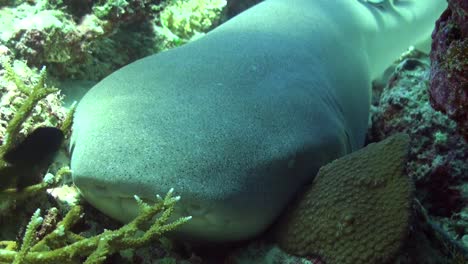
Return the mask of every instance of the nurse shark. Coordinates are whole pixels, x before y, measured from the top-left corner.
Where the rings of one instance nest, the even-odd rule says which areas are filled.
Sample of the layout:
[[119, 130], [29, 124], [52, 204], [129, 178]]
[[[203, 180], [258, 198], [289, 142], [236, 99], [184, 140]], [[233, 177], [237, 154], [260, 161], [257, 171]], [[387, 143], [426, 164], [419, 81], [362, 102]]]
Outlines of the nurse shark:
[[311, 182], [320, 167], [363, 146], [368, 124], [371, 93], [371, 81], [410, 45], [427, 41], [436, 20], [448, 4], [443, 0], [366, 1], [350, 0], [266, 0], [236, 16], [199, 39], [177, 48], [138, 60], [116, 71], [93, 87], [79, 103], [73, 125], [71, 166], [75, 183], [86, 200], [106, 214], [123, 222], [128, 222], [138, 214], [134, 194], [149, 201], [173, 188], [182, 196], [174, 217], [190, 215], [194, 218], [176, 230], [176, 235], [186, 238], [219, 242], [246, 239], [262, 232], [275, 220], [301, 186]]

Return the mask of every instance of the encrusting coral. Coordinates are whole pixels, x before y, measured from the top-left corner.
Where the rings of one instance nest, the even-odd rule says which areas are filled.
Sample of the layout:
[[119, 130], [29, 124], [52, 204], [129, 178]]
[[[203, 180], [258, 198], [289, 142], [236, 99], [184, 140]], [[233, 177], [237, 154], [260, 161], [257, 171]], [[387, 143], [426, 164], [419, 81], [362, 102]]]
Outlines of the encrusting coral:
[[413, 195], [413, 188], [411, 180], [404, 173], [404, 167], [407, 157], [409, 137], [405, 134], [397, 134], [378, 143], [371, 144], [364, 148], [332, 162], [321, 168], [313, 183], [288, 212], [280, 225], [278, 235], [280, 247], [290, 253], [303, 256], [319, 255], [327, 263], [353, 264], [366, 263], [386, 263], [396, 256], [407, 236], [410, 220]]
[[[101, 263], [105, 260], [107, 256], [115, 252], [131, 248], [139, 248], [153, 241], [158, 238], [163, 234], [190, 220], [190, 216], [180, 218], [172, 222], [167, 223], [174, 209], [174, 206], [180, 198], [179, 196], [173, 197], [173, 190], [171, 189], [164, 198], [157, 196], [158, 202], [151, 206], [145, 203], [135, 195], [140, 211], [139, 216], [126, 225], [116, 230], [107, 230], [100, 234], [92, 237], [86, 238], [74, 233], [69, 229], [82, 217], [81, 206], [73, 207], [67, 214], [62, 221], [58, 223], [54, 231], [48, 234], [40, 240], [36, 242], [35, 237], [35, 231], [42, 223], [39, 210], [34, 213], [25, 233], [22, 245], [19, 251], [16, 250], [17, 246], [15, 242], [10, 241], [1, 243], [0, 245], [8, 245], [8, 249], [0, 249], [0, 263], [57, 263], [61, 262], [66, 263], [77, 263], [94, 264]], [[86, 257], [86, 261], [81, 261]]]

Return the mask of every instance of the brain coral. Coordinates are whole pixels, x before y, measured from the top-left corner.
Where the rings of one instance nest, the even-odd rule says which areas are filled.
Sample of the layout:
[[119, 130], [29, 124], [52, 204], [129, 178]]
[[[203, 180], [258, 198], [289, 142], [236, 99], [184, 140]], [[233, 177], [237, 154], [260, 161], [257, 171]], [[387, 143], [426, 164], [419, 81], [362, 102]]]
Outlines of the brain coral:
[[409, 138], [406, 134], [398, 134], [378, 143], [371, 144], [360, 150], [332, 162], [321, 168], [316, 178], [312, 184], [288, 212], [281, 221], [278, 236], [280, 247], [290, 253], [303, 256], [320, 255], [326, 263], [354, 264], [365, 263], [385, 263], [395, 257], [407, 235], [408, 228], [410, 223], [410, 212], [413, 189], [411, 181], [404, 173], [404, 166], [407, 154]]

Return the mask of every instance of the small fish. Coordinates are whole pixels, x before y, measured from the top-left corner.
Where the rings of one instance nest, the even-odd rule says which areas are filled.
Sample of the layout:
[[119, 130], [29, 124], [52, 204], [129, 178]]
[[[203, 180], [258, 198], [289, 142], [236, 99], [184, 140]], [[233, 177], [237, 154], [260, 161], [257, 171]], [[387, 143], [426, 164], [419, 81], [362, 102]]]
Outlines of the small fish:
[[0, 190], [15, 186], [14, 182], [18, 191], [28, 186], [41, 182], [43, 173], [52, 162], [64, 139], [64, 134], [60, 129], [53, 127], [38, 127], [22, 141], [13, 148], [4, 154], [3, 159], [9, 164], [0, 170]]

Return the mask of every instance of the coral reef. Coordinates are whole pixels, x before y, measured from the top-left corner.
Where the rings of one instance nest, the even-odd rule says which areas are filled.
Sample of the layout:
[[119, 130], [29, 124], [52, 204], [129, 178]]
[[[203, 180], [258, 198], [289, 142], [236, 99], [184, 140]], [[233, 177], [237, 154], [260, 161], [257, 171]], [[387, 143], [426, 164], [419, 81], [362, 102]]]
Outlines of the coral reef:
[[[65, 113], [59, 105], [60, 100], [57, 96], [57, 89], [46, 87], [46, 72], [44, 68], [31, 85], [25, 83], [17, 72], [6, 58], [2, 58], [2, 66], [4, 70], [2, 77], [7, 83], [9, 92], [2, 95], [2, 120], [6, 123], [2, 129], [1, 137], [2, 141], [2, 146], [0, 146], [0, 170], [2, 179], [2, 183], [10, 181], [4, 177], [12, 178], [17, 176], [8, 174], [10, 166], [3, 158], [4, 154], [11, 149], [34, 128], [38, 126], [49, 125], [56, 126], [63, 125], [65, 134], [69, 133], [71, 116], [74, 112], [70, 112], [69, 116], [65, 118]], [[26, 187], [24, 190], [18, 191], [15, 189], [8, 189], [0, 191], [0, 214], [2, 217], [2, 227], [8, 217], [8, 213], [22, 203], [45, 192], [46, 188], [51, 188], [57, 186], [63, 176], [69, 174], [69, 169], [65, 167], [57, 171], [56, 176], [49, 174], [45, 176], [43, 182]], [[47, 100], [51, 95], [54, 100]], [[69, 121], [63, 123], [64, 119]]]
[[[145, 32], [133, 33], [129, 30], [128, 35], [133, 36], [140, 41], [129, 41], [115, 40], [125, 23], [130, 24], [139, 19], [147, 18], [149, 21], [152, 17], [148, 15], [144, 16], [125, 1], [109, 1], [102, 5], [87, 2], [88, 8], [78, 7], [82, 9], [88, 9], [89, 13], [81, 13], [76, 10], [77, 6], [67, 1], [59, 1], [37, 0], [34, 4], [27, 2], [0, 9], [0, 17], [6, 23], [0, 23], [0, 28], [3, 33], [0, 38], [0, 42], [14, 51], [14, 58], [27, 60], [30, 66], [46, 65], [52, 75], [62, 78], [100, 79], [107, 75], [118, 67], [125, 65], [129, 61], [151, 53], [148, 48], [144, 49], [136, 42], [149, 43], [144, 36]], [[151, 9], [145, 5], [141, 8], [145, 10]], [[132, 57], [131, 51], [136, 54]], [[125, 48], [129, 51], [122, 52]], [[121, 54], [116, 56], [110, 54]], [[130, 18], [128, 14], [133, 14]], [[122, 49], [118, 53], [117, 49]]]
[[416, 196], [428, 210], [431, 217], [435, 217], [439, 223], [456, 240], [461, 241], [468, 232], [468, 183], [468, 144], [459, 132], [457, 124], [446, 115], [433, 109], [429, 102], [428, 88], [429, 66], [428, 57], [418, 52], [409, 53], [396, 64], [387, 85], [381, 90], [374, 89], [375, 96], [372, 108], [372, 124], [369, 130], [369, 141], [379, 141], [395, 133], [402, 132], [411, 135], [409, 159], [406, 165], [408, 175], [415, 181], [416, 189]]
[[[139, 248], [153, 241], [164, 233], [173, 229], [191, 219], [191, 217], [186, 217], [180, 218], [172, 222], [167, 223], [175, 204], [181, 198], [172, 196], [173, 190], [170, 190], [164, 199], [158, 197], [158, 202], [151, 206], [143, 202], [137, 197], [135, 197], [140, 207], [140, 215], [126, 225], [116, 230], [108, 230], [96, 236], [85, 238], [71, 231], [72, 226], [82, 217], [81, 207], [77, 206], [72, 208], [67, 214], [62, 221], [57, 224], [54, 230], [50, 232], [39, 240], [36, 239], [36, 231], [43, 223], [43, 219], [40, 215], [40, 210], [37, 210], [33, 215], [30, 222], [27, 227], [20, 250], [14, 250], [18, 247], [15, 242], [8, 241], [0, 244], [7, 245], [4, 249], [0, 249], [0, 263], [25, 263], [56, 263], [60, 262], [71, 263], [102, 263], [106, 260], [107, 256], [114, 252], [131, 248]], [[157, 219], [153, 219], [156, 215]]]
[[[114, 24], [126, 23], [145, 20], [152, 16], [152, 12], [156, 5], [160, 1], [150, 0], [139, 0], [135, 1], [121, 0], [117, 1], [113, 0], [107, 0], [103, 1], [97, 1], [97, 3], [92, 6], [93, 13], [100, 19], [109, 21]], [[88, 2], [91, 3], [92, 1]]]
[[[98, 80], [127, 63], [165, 48], [154, 30], [155, 18], [171, 1], [144, 0], [140, 1], [108, 1], [38, 0], [36, 1], [0, 1], [0, 56], [2, 60], [8, 57], [13, 61], [0, 67], [0, 87], [2, 92], [0, 134], [0, 140], [5, 143], [2, 150], [6, 150], [28, 135], [38, 126], [60, 127], [65, 134], [69, 133], [74, 106], [67, 116], [62, 104], [63, 96], [54, 88], [46, 88], [57, 85], [57, 79], [77, 78]], [[11, 188], [1, 191], [0, 196], [1, 227], [0, 238], [10, 240], [21, 236], [27, 223], [27, 219], [37, 207], [48, 212], [35, 240], [40, 240], [52, 233], [59, 217], [70, 210], [75, 210], [76, 191], [68, 186], [61, 186], [64, 178], [69, 177], [70, 173], [68, 168], [53, 164], [41, 183], [28, 186], [20, 191]], [[127, 262], [141, 261], [141, 253], [146, 258], [160, 259], [163, 263], [175, 263], [174, 255], [163, 247], [151, 247], [144, 249], [123, 251], [110, 257], [119, 261], [129, 256]], [[87, 225], [96, 226], [96, 229], [84, 231], [91, 240], [101, 229], [116, 225], [105, 221], [97, 211], [83, 219]], [[20, 261], [23, 254], [18, 254], [17, 241], [0, 242], [10, 264], [12, 256]], [[95, 245], [100, 248], [88, 258], [89, 262], [97, 262], [103, 258], [107, 245]], [[36, 255], [34, 244], [30, 250], [26, 245], [24, 251], [31, 250], [26, 255], [26, 263]], [[47, 65], [48, 82], [45, 78], [45, 70], [39, 71], [42, 65]], [[203, 25], [199, 30], [205, 30], [210, 22], [204, 18]], [[93, 211], [85, 204], [84, 209], [88, 213]], [[46, 92], [51, 94], [39, 100]], [[131, 243], [140, 243], [141, 237]], [[110, 241], [123, 241], [124, 237]], [[72, 203], [61, 199], [73, 199]], [[65, 155], [63, 165], [68, 162]], [[213, 21], [219, 21], [217, 17], [213, 17]], [[197, 4], [206, 4], [203, 0]], [[177, 259], [186, 259], [178, 256]]]
[[327, 263], [385, 263], [396, 257], [406, 238], [409, 229], [413, 188], [410, 178], [404, 174], [404, 167], [407, 156], [409, 137], [404, 134], [397, 134], [378, 143], [370, 144], [364, 148], [334, 161], [322, 167], [311, 185], [287, 211], [285, 218], [279, 227], [279, 245], [288, 252], [303, 256], [318, 254]]
[[[2, 65], [3, 71], [0, 71], [0, 92], [1, 96], [0, 105], [0, 140], [4, 145], [22, 139], [35, 128], [41, 126], [61, 126], [66, 114], [65, 109], [61, 106], [63, 97], [56, 88], [47, 88], [46, 83], [46, 73], [44, 69], [39, 73], [30, 69], [26, 64], [20, 61], [8, 62], [7, 57], [0, 57], [3, 62]], [[12, 134], [14, 138], [10, 137], [10, 142], [4, 140], [6, 133]], [[9, 127], [10, 132], [7, 129], [9, 122], [15, 123]], [[9, 145], [5, 148], [12, 147]]]
[[208, 0], [204, 1], [198, 0], [176, 0], [166, 6], [159, 15], [159, 22], [162, 26], [156, 27], [157, 32], [163, 37], [165, 44], [163, 45], [167, 48], [177, 46], [185, 43], [201, 36], [206, 32], [218, 25], [223, 10], [227, 3], [226, 0]]
[[212, 0], [208, 1], [190, 0], [169, 1], [149, 0], [127, 1], [128, 0], [112, 1], [38, 0], [12, 2], [7, 6], [0, 9], [0, 44], [11, 50], [15, 59], [27, 61], [29, 66], [34, 67], [46, 65], [51, 75], [62, 80], [67, 79], [99, 80], [128, 63], [145, 56], [187, 42], [193, 35], [200, 34], [211, 29], [219, 22], [222, 15], [221, 11], [226, 3], [225, 0]]
[[[68, 132], [72, 120], [61, 106], [62, 95], [55, 91], [38, 101], [30, 96], [30, 87], [44, 83], [45, 73], [36, 69], [45, 64], [51, 78], [68, 79], [73, 78], [99, 80], [118, 68], [138, 58], [186, 43], [223, 21], [223, 1], [170, 0], [164, 1], [151, 0], [119, 1], [42, 0], [28, 1], [0, 0], [0, 57], [8, 56], [17, 59], [0, 70], [0, 140], [9, 146], [27, 135], [37, 126], [54, 126]], [[409, 53], [398, 62], [387, 86], [380, 91], [375, 91], [372, 112], [372, 126], [369, 131], [369, 142], [380, 141], [397, 132], [405, 132], [411, 135], [409, 159], [406, 165], [408, 173], [417, 185], [416, 195], [428, 210], [421, 219], [413, 223], [407, 243], [398, 259], [399, 263], [466, 263], [466, 257], [452, 246], [458, 243], [468, 246], [468, 174], [468, 149], [463, 137], [467, 138], [467, 44], [467, 6], [464, 0], [449, 0], [449, 8], [438, 21], [431, 55], [432, 65], [430, 89], [428, 95], [429, 60], [421, 54]], [[26, 226], [31, 211], [39, 207], [47, 212], [42, 221], [39, 212], [33, 215], [20, 248], [18, 241], [0, 241], [0, 263], [24, 260], [36, 263], [36, 257], [46, 249], [53, 249], [47, 258], [56, 253], [64, 254], [66, 259], [73, 250], [82, 249], [84, 241], [92, 244], [73, 259], [77, 261], [99, 262], [105, 259], [120, 263], [121, 259], [111, 256], [112, 251], [124, 248], [114, 247], [114, 241], [121, 245], [127, 243], [129, 237], [133, 242], [146, 240], [132, 232], [138, 229], [126, 227], [96, 235], [102, 231], [87, 231], [87, 235], [63, 227], [65, 223], [80, 219], [97, 230], [112, 227], [101, 215], [85, 205], [86, 217], [85, 221], [79, 208], [72, 205], [43, 204], [45, 200], [59, 200], [61, 195], [69, 195], [75, 190], [68, 186], [60, 187], [63, 178], [70, 174], [68, 167], [60, 167], [45, 176], [43, 182], [27, 187], [21, 193], [11, 189], [0, 192], [0, 214], [1, 238], [20, 236], [24, 231], [18, 226]], [[230, 259], [237, 263], [278, 263], [324, 263], [317, 257], [300, 258], [288, 255], [273, 245], [262, 245], [263, 241], [258, 241], [246, 248], [242, 247]], [[158, 259], [160, 263], [200, 263], [204, 261], [192, 253], [190, 258], [168, 256], [167, 251], [174, 250], [167, 241], [162, 245], [119, 254], [130, 263], [141, 263], [144, 259]], [[261, 0], [227, 1], [227, 16], [231, 17]], [[24, 112], [23, 103], [35, 101], [28, 119], [20, 118], [13, 122], [16, 113]], [[348, 221], [344, 221], [326, 232], [346, 229]], [[22, 123], [20, 127], [6, 129], [9, 122]], [[386, 253], [392, 255], [396, 247], [389, 247]], [[444, 254], [437, 256], [431, 253], [442, 250]], [[58, 218], [70, 211], [60, 223]], [[3, 139], [13, 131], [14, 137]], [[370, 238], [361, 233], [362, 241]], [[444, 113], [433, 111], [428, 102], [436, 109]], [[444, 232], [448, 232], [449, 238], [443, 237]], [[15, 217], [8, 215], [14, 209]], [[196, 5], [206, 5], [207, 10]], [[106, 238], [99, 242], [97, 237]], [[421, 209], [415, 209], [418, 215]], [[71, 241], [64, 241], [67, 236]]]
[[431, 54], [431, 66], [430, 87], [429, 92], [431, 105], [436, 109], [441, 111], [457, 122], [462, 135], [468, 140], [468, 39], [468, 2], [464, 0], [448, 0], [449, 6], [436, 23], [436, 27], [432, 35], [433, 39]]

